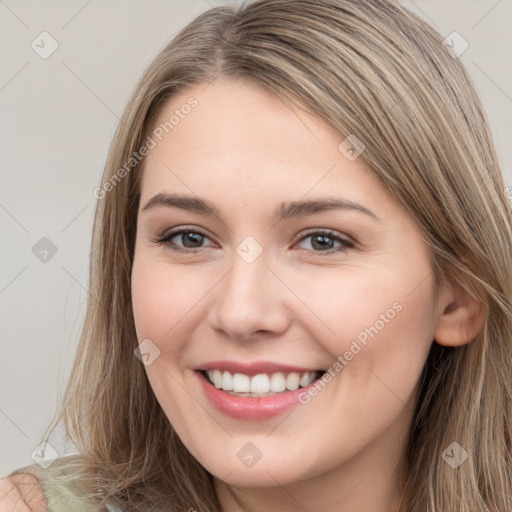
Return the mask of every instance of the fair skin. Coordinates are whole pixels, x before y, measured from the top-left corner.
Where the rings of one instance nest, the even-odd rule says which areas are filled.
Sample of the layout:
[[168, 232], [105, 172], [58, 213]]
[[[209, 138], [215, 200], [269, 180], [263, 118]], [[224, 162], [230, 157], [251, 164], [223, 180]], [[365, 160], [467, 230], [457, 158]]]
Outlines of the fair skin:
[[[138, 340], [150, 339], [161, 352], [145, 369], [156, 397], [187, 449], [213, 476], [223, 512], [322, 510], [326, 512], [396, 512], [400, 500], [397, 467], [402, 457], [418, 391], [419, 378], [433, 340], [451, 347], [469, 342], [483, 325], [482, 307], [468, 295], [442, 287], [436, 301], [428, 250], [419, 228], [367, 168], [362, 158], [351, 161], [337, 149], [343, 138], [319, 118], [283, 102], [274, 95], [248, 82], [218, 79], [208, 86], [201, 84], [180, 92], [162, 111], [156, 124], [164, 122], [193, 95], [199, 103], [148, 153], [143, 174], [132, 280], [132, 302]], [[296, 406], [285, 414], [265, 420], [245, 420], [227, 416], [213, 406], [198, 383], [196, 367], [206, 361], [225, 359], [246, 362], [262, 360], [325, 370], [350, 349], [352, 342], [390, 310], [396, 311], [378, 332], [308, 404]], [[277, 220], [272, 216], [281, 202], [326, 198], [346, 199], [365, 207], [380, 219], [353, 209], [337, 209]], [[161, 192], [203, 198], [218, 208], [218, 216], [200, 214], [175, 207], [157, 206], [144, 210], [149, 200]], [[197, 245], [186, 246], [187, 237], [178, 235], [162, 245], [153, 240], [179, 227], [206, 233]], [[250, 264], [237, 253], [237, 246], [250, 235], [263, 250]], [[251, 468], [243, 464], [236, 453], [250, 441], [263, 456]], [[354, 242], [345, 251], [333, 235]], [[170, 247], [196, 247], [197, 253], [177, 252]], [[329, 247], [322, 246], [318, 231], [327, 232]]]
[[[163, 109], [156, 124], [163, 123], [193, 95], [199, 103], [148, 155], [143, 175], [132, 281], [133, 310], [139, 342], [148, 338], [160, 349], [160, 356], [145, 368], [155, 395], [187, 449], [214, 477], [223, 511], [307, 510], [377, 512], [395, 511], [399, 498], [396, 471], [411, 421], [420, 375], [433, 339], [448, 346], [469, 342], [481, 325], [480, 307], [468, 297], [443, 288], [436, 303], [428, 249], [415, 222], [401, 209], [359, 158], [351, 161], [337, 149], [343, 139], [321, 119], [295, 108], [251, 83], [220, 79], [185, 90]], [[201, 389], [194, 370], [201, 362], [225, 359], [247, 362], [264, 360], [324, 370], [349, 349], [352, 340], [398, 302], [403, 307], [311, 402], [279, 417], [257, 421], [229, 417], [214, 408]], [[281, 202], [330, 196], [352, 201], [372, 211], [380, 220], [355, 210], [332, 210], [276, 221], [272, 215]], [[203, 198], [219, 209], [218, 217], [161, 205], [144, 210], [149, 200], [162, 192]], [[341, 245], [331, 239], [329, 248], [318, 247], [318, 235], [298, 241], [315, 230], [330, 231], [354, 242], [354, 247], [336, 251]], [[238, 255], [236, 248], [249, 235], [262, 247], [262, 254], [251, 264]], [[236, 454], [249, 441], [263, 454], [255, 466], [245, 467]], [[206, 233], [199, 241], [178, 235], [162, 245], [153, 240], [178, 227]], [[170, 247], [197, 248], [197, 253], [177, 252]]]
[[38, 483], [38, 479], [34, 476], [29, 474], [19, 474], [9, 478], [4, 478], [0, 479], [0, 512], [47, 512], [47, 502], [41, 488]]

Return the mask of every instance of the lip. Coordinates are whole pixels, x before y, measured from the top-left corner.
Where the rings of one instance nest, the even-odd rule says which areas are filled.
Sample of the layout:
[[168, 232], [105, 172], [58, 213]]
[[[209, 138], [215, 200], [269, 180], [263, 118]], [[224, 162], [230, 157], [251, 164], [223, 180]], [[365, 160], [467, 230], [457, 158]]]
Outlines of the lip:
[[325, 371], [319, 368], [314, 369], [302, 367], [298, 367], [265, 361], [246, 363], [223, 360], [221, 361], [213, 361], [204, 363], [195, 369], [198, 370], [204, 371], [213, 370], [227, 371], [231, 373], [241, 373], [250, 376], [265, 373], [270, 374], [280, 372], [295, 372], [299, 373], [319, 371]]
[[[234, 418], [249, 421], [260, 421], [281, 415], [300, 404], [299, 397], [300, 393], [307, 393], [309, 388], [314, 386], [319, 379], [315, 380], [307, 386], [293, 391], [284, 391], [272, 396], [264, 397], [247, 397], [235, 396], [217, 388], [211, 383], [203, 372], [198, 369], [194, 373], [197, 377], [205, 395], [215, 408], [225, 415]], [[282, 371], [283, 366], [279, 365]]]

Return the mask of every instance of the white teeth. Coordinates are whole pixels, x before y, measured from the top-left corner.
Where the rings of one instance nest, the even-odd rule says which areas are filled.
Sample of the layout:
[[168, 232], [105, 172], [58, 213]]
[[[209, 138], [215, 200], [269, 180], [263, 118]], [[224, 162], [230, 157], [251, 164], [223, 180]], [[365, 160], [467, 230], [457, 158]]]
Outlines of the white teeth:
[[243, 374], [237, 373], [233, 375], [232, 384], [233, 382], [233, 391], [238, 392], [250, 392], [250, 377]]
[[290, 372], [292, 373], [289, 373], [286, 379], [286, 388], [291, 391], [293, 391], [299, 388], [300, 384], [300, 380], [301, 378], [299, 374], [294, 372]]
[[228, 372], [223, 372], [222, 377], [222, 389], [227, 391], [232, 390], [233, 390], [233, 379], [230, 373]]
[[212, 379], [215, 386], [215, 387], [220, 388], [222, 387], [222, 373], [218, 370], [214, 370], [213, 373], [213, 379]]
[[285, 390], [286, 388], [286, 381], [284, 376], [283, 373], [276, 373], [271, 376], [270, 383], [270, 387], [273, 392], [281, 392]]
[[317, 372], [305, 372], [301, 374], [294, 372], [287, 373], [279, 372], [272, 374], [260, 374], [250, 377], [244, 374], [238, 373], [232, 374], [227, 371], [215, 370], [207, 370], [207, 375], [216, 388], [237, 393], [252, 393], [260, 395], [267, 393], [273, 394], [285, 391], [285, 390], [294, 391], [301, 387], [306, 387], [320, 374]]
[[265, 393], [271, 391], [270, 384], [270, 380], [267, 374], [259, 374], [254, 376], [250, 380], [250, 392], [255, 393]]
[[309, 385], [315, 378], [315, 373], [317, 372], [305, 372], [301, 377], [300, 383], [300, 387], [305, 387]]

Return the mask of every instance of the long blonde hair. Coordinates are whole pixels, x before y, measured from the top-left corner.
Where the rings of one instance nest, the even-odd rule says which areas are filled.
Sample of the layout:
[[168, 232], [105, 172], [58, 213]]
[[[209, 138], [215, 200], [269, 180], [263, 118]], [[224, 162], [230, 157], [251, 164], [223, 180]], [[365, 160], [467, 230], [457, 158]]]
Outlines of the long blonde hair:
[[[142, 76], [125, 110], [109, 152], [95, 216], [90, 265], [90, 298], [78, 351], [62, 407], [49, 432], [62, 420], [69, 437], [83, 455], [74, 467], [98, 499], [127, 505], [131, 511], [183, 510], [220, 511], [211, 475], [195, 460], [180, 441], [155, 398], [141, 363], [134, 355], [137, 343], [131, 304], [130, 278], [133, 259], [142, 160], [126, 169], [126, 163], [146, 141], [165, 102], [190, 85], [209, 82], [221, 76], [248, 79], [321, 117], [344, 137], [354, 133], [366, 148], [362, 158], [404, 209], [419, 223], [431, 253], [436, 283], [463, 287], [486, 304], [486, 321], [480, 333], [467, 345], [450, 349], [434, 343], [423, 372], [420, 396], [408, 440], [403, 489], [408, 512], [502, 512], [512, 509], [512, 210], [484, 111], [464, 66], [444, 49], [441, 36], [422, 20], [391, 0], [257, 0], [238, 7], [224, 6], [210, 9], [191, 22], [161, 51]], [[454, 441], [466, 450], [469, 458], [455, 471], [443, 459], [442, 452]]]

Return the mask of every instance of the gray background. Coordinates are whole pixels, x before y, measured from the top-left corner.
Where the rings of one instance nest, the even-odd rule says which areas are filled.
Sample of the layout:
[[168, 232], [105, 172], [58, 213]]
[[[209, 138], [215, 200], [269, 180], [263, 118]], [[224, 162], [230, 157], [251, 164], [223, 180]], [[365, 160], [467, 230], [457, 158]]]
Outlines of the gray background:
[[[22, 465], [33, 463], [31, 456], [61, 399], [70, 370], [88, 298], [87, 284], [89, 247], [95, 201], [92, 192], [98, 185], [109, 145], [121, 113], [132, 89], [144, 69], [174, 33], [201, 12], [222, 2], [199, 0], [134, 1], [108, 0], [36, 1], [0, 0], [0, 105], [1, 127], [0, 216], [1, 235], [0, 296], [0, 476]], [[512, 147], [510, 143], [512, 111], [512, 26], [512, 0], [403, 0], [403, 4], [431, 22], [444, 37], [457, 30], [470, 46], [461, 57], [473, 77], [488, 113], [508, 182], [512, 186]], [[49, 32], [60, 46], [49, 58], [43, 59], [32, 49], [31, 44], [43, 30]], [[31, 249], [43, 237], [49, 238], [58, 250], [43, 263]], [[50, 442], [61, 455], [68, 449], [57, 434]]]

